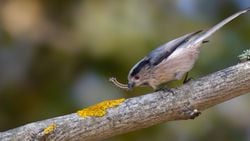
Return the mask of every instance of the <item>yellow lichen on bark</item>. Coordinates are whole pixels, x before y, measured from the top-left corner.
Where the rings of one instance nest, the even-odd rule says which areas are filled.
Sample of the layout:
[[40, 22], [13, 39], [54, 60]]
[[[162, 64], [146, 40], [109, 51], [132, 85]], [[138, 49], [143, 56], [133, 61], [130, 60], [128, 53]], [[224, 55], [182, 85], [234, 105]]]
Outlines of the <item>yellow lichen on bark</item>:
[[49, 134], [55, 130], [56, 128], [56, 124], [51, 124], [43, 130], [44, 134]]
[[89, 117], [87, 116], [96, 117], [100, 117], [105, 115], [108, 108], [111, 108], [119, 105], [126, 100], [123, 98], [121, 99], [113, 100], [109, 100], [101, 102], [95, 105], [88, 107], [77, 112], [77, 114], [81, 117]]

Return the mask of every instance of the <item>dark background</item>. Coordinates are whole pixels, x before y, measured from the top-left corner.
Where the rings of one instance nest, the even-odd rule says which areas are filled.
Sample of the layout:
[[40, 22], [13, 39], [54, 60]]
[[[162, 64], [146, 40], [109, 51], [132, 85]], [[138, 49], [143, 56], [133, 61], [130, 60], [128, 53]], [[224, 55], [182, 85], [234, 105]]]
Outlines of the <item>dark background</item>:
[[[127, 98], [153, 91], [149, 88], [138, 88], [130, 92], [125, 92], [111, 85], [108, 81], [109, 76], [115, 76], [122, 82], [127, 83], [127, 74], [131, 67], [151, 50], [168, 41], [184, 34], [202, 29], [207, 29], [233, 13], [239, 10], [250, 6], [250, 0], [138, 0], [30, 0], [0, 0], [0, 132], [31, 122], [71, 113], [85, 107], [107, 99]], [[164, 141], [201, 141], [211, 140], [220, 141], [250, 141], [250, 95], [245, 95], [214, 107], [208, 110], [195, 120], [170, 122], [109, 139], [106, 141]], [[238, 63], [238, 55], [244, 50], [248, 49], [250, 45], [250, 13], [241, 16], [223, 28], [209, 39], [210, 43], [204, 45], [201, 52], [200, 58], [191, 72], [192, 77], [197, 78]], [[175, 82], [170, 85], [176, 88], [181, 82]]]

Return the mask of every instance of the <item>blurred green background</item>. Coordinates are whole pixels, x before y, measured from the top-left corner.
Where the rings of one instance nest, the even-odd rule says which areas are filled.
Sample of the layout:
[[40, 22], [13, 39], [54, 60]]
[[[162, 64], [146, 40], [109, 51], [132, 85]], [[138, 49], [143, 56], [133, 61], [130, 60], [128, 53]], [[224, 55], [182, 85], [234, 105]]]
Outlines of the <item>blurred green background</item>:
[[[119, 90], [108, 82], [109, 77], [114, 76], [126, 84], [128, 70], [140, 59], [146, 55], [149, 51], [170, 40], [190, 32], [209, 28], [231, 14], [239, 10], [250, 6], [250, 0], [138, 0], [38, 0], [0, 0], [0, 132], [28, 123], [74, 112], [82, 108], [104, 100], [125, 97], [132, 97], [153, 91], [149, 88], [138, 88], [130, 92]], [[222, 104], [208, 110], [195, 120], [170, 122], [111, 138], [106, 141], [173, 141], [211, 141], [250, 141], [250, 95], [245, 95]], [[241, 16], [212, 36], [209, 43], [203, 46], [200, 58], [191, 72], [192, 77], [197, 78], [238, 63], [237, 55], [250, 46], [250, 13]], [[180, 82], [174, 82], [171, 86], [177, 86]]]

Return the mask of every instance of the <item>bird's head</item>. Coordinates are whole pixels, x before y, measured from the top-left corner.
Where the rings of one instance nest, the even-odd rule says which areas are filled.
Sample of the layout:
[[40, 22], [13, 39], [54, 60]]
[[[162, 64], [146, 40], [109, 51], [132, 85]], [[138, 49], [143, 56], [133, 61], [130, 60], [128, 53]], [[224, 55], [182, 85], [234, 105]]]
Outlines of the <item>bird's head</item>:
[[137, 66], [133, 67], [135, 68], [132, 68], [128, 76], [128, 87], [130, 90], [134, 88], [135, 87], [141, 86], [145, 86], [148, 85], [148, 81], [150, 77], [151, 73], [149, 73], [150, 69], [149, 70], [147, 66], [145, 66], [141, 68]]

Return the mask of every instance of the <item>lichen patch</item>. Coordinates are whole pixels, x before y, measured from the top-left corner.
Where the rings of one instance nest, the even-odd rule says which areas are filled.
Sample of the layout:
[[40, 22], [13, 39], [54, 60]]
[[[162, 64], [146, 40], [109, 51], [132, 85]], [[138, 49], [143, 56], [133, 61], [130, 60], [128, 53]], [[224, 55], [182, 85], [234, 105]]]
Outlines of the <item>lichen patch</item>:
[[105, 115], [107, 110], [107, 109], [118, 106], [119, 105], [126, 100], [123, 98], [115, 100], [109, 100], [101, 102], [97, 104], [83, 109], [78, 111], [77, 113], [79, 116], [84, 118], [85, 117], [89, 117], [87, 116], [94, 117], [101, 117]]
[[51, 124], [47, 126], [43, 131], [44, 134], [47, 135], [55, 131], [56, 127], [56, 124]]

